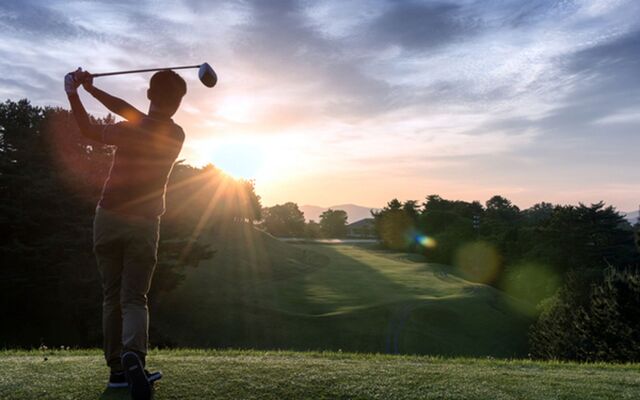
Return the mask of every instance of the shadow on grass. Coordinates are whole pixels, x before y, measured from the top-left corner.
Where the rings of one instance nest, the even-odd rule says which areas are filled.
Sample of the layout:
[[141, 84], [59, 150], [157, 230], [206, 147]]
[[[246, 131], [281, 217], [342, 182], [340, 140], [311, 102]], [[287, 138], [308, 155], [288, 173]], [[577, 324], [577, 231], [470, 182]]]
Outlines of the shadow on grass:
[[[332, 312], [341, 307], [363, 307], [386, 304], [391, 304], [401, 301], [409, 301], [417, 299], [417, 293], [401, 283], [392, 280], [387, 275], [361, 259], [352, 255], [344, 251], [344, 246], [328, 245], [312, 245], [307, 247], [327, 257], [330, 261], [323, 269], [314, 274], [312, 280], [304, 280], [288, 287], [290, 297], [295, 305], [309, 314], [316, 315]], [[330, 289], [336, 300], [332, 302], [330, 299], [315, 295], [312, 291], [313, 287]], [[364, 250], [368, 247], [360, 247]]]
[[128, 388], [106, 388], [99, 398], [99, 400], [130, 400], [130, 394]]
[[190, 272], [183, 285], [165, 295], [157, 310], [156, 325], [181, 346], [198, 347], [347, 351], [377, 353], [402, 353], [491, 356], [509, 356], [522, 352], [519, 338], [526, 338], [526, 329], [511, 309], [504, 306], [499, 292], [488, 287], [476, 288], [471, 293], [464, 290], [470, 283], [457, 278], [451, 267], [424, 263], [420, 256], [391, 253], [366, 246], [322, 245], [289, 245], [271, 237], [263, 237], [250, 231], [245, 238], [240, 231], [234, 237], [219, 239], [220, 251], [215, 258]]

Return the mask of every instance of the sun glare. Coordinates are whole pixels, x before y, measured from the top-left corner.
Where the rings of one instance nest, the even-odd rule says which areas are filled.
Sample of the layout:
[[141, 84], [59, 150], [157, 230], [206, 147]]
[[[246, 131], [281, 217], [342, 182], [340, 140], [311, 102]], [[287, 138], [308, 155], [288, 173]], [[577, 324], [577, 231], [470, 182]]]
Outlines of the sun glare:
[[291, 148], [292, 142], [280, 137], [256, 135], [238, 135], [221, 137], [198, 142], [194, 147], [199, 165], [212, 164], [221, 169], [226, 173], [235, 178], [254, 179], [261, 184], [267, 183], [288, 178], [297, 172], [298, 161], [295, 157], [298, 153]]

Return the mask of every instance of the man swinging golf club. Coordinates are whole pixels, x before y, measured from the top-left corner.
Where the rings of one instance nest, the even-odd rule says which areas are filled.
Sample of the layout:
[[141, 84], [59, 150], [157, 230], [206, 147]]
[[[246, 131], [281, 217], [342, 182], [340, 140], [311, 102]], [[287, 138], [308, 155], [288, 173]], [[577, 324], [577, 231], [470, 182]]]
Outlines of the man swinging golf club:
[[[148, 114], [141, 112], [123, 100], [112, 96], [93, 86], [93, 75], [79, 69], [65, 76], [64, 83], [73, 114], [82, 134], [88, 138], [116, 148], [109, 176], [105, 182], [94, 220], [94, 251], [102, 280], [103, 292], [103, 317], [104, 351], [107, 364], [111, 370], [108, 387], [129, 387], [134, 400], [151, 398], [152, 383], [162, 377], [161, 372], [151, 373], [145, 370], [145, 358], [148, 347], [148, 319], [147, 297], [156, 263], [160, 218], [164, 212], [166, 184], [185, 137], [184, 130], [170, 119], [177, 110], [186, 91], [186, 82], [172, 70], [163, 70], [152, 75], [147, 93], [150, 104]], [[126, 121], [108, 125], [92, 124], [76, 91], [80, 85], [112, 112], [122, 116]]]

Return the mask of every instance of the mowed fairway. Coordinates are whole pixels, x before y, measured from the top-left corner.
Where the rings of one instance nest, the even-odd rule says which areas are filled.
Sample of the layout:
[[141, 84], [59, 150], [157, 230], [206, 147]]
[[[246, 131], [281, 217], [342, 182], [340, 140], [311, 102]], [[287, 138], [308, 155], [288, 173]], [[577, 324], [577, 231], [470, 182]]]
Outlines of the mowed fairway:
[[153, 312], [153, 323], [178, 347], [218, 347], [311, 350], [335, 350], [385, 353], [512, 357], [526, 355], [527, 330], [530, 320], [526, 306], [488, 286], [469, 282], [455, 275], [451, 267], [425, 263], [422, 257], [384, 251], [368, 246], [315, 244], [297, 245], [285, 243], [249, 227], [236, 227], [208, 237], [217, 254], [196, 268], [188, 270], [188, 276], [179, 288], [161, 298]]
[[[201, 351], [178, 350], [152, 352], [149, 358], [150, 367], [162, 369], [165, 376], [157, 385], [155, 399], [262, 399], [443, 399], [485, 399], [489, 400], [512, 399], [526, 400], [535, 399], [637, 399], [640, 392], [640, 370], [638, 365], [547, 363], [543, 362], [440, 358], [357, 354], [236, 351]], [[105, 390], [106, 372], [101, 355], [96, 351], [62, 351], [48, 354], [48, 361], [36, 352], [0, 352], [0, 398], [20, 400], [43, 399], [129, 399], [127, 389]]]

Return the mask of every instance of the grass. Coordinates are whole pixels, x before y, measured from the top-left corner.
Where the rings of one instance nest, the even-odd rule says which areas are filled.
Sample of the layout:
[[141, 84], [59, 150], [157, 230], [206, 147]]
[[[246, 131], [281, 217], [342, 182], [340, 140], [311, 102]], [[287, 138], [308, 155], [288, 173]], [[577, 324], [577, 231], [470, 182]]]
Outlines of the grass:
[[[302, 353], [290, 352], [173, 350], [152, 352], [149, 357], [149, 366], [163, 370], [165, 377], [156, 385], [156, 399], [415, 399], [636, 399], [640, 391], [640, 369], [638, 365], [586, 364], [507, 360], [335, 353]], [[98, 350], [79, 351], [51, 351], [46, 362], [40, 352], [10, 351], [0, 352], [0, 399], [128, 399], [127, 390], [105, 390], [106, 369]]]
[[245, 227], [224, 229], [208, 238], [217, 255], [189, 272], [181, 286], [157, 300], [152, 310], [152, 324], [176, 347], [195, 347], [238, 348], [353, 351], [359, 352], [510, 357], [526, 356], [528, 327], [531, 320], [526, 306], [491, 287], [463, 280], [448, 266], [427, 263], [419, 256], [394, 253], [363, 245], [287, 244], [258, 231]]

